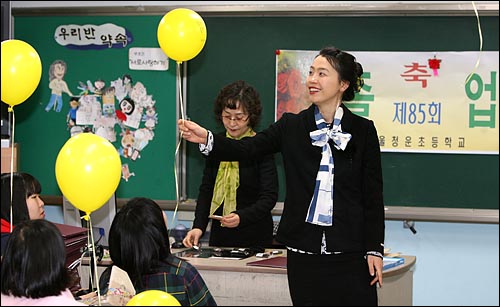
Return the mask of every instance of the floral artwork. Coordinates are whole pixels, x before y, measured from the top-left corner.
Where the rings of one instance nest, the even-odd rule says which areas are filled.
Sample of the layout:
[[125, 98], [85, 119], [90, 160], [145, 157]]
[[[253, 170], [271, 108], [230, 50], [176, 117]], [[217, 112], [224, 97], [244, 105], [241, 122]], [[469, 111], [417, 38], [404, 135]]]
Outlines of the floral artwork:
[[285, 50], [276, 50], [277, 58], [276, 95], [276, 121], [286, 112], [297, 113], [306, 108], [311, 104], [307, 99], [307, 93], [305, 83], [306, 78], [309, 67], [310, 59], [299, 56], [297, 53], [289, 52]]

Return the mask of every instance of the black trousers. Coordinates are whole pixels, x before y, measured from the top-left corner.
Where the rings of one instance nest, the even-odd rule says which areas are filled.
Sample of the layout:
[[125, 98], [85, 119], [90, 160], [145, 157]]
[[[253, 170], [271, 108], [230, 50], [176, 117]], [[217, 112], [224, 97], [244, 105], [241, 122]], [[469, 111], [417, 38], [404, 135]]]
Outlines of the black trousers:
[[377, 306], [378, 304], [376, 285], [370, 286], [370, 281], [374, 278], [369, 274], [367, 262], [362, 253], [351, 254], [323, 255], [313, 255], [294, 252], [287, 250], [287, 269], [289, 288], [292, 300], [293, 306]]

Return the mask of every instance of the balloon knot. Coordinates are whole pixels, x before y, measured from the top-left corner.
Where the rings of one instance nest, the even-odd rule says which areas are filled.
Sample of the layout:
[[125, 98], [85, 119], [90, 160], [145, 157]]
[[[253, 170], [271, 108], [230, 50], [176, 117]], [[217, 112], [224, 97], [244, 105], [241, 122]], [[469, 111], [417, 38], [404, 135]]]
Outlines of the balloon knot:
[[8, 107], [8, 111], [9, 113], [13, 112], [13, 107], [11, 106]]
[[89, 221], [90, 215], [89, 217], [89, 213], [86, 213], [85, 215], [81, 217], [83, 219], [87, 221]]

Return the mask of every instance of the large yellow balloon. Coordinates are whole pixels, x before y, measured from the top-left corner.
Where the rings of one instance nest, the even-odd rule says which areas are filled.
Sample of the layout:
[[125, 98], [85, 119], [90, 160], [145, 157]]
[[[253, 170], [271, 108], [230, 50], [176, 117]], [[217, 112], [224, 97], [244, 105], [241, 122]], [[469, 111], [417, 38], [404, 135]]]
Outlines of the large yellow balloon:
[[40, 58], [36, 50], [30, 45], [24, 41], [12, 39], [1, 42], [1, 100], [12, 107], [22, 103], [30, 97], [37, 87], [41, 79], [42, 67]]
[[158, 25], [157, 34], [158, 41], [161, 48], [168, 57], [179, 62], [187, 61], [195, 57], [203, 48], [205, 44], [207, 35], [206, 28], [204, 21], [199, 14], [192, 10], [184, 8], [177, 8], [165, 14]]
[[103, 206], [108, 199], [113, 195], [119, 184], [121, 176], [121, 161], [118, 153], [114, 146], [106, 139], [100, 136], [90, 133], [81, 133], [68, 139], [61, 149], [57, 157], [55, 167], [56, 179], [60, 189], [63, 194], [74, 206], [83, 211], [88, 215]]
[[163, 291], [157, 290], [148, 290], [135, 295], [125, 306], [182, 306], [179, 302], [175, 297], [168, 293]]

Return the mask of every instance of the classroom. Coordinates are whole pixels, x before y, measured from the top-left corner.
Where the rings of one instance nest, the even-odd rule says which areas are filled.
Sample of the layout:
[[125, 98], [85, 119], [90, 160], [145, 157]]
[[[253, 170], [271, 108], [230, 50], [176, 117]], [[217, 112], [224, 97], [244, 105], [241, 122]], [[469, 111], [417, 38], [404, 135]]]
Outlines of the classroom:
[[[499, 1], [192, 1], [67, 1], [63, 3], [48, 1], [2, 1], [2, 40], [17, 39], [31, 44], [40, 56], [42, 64], [40, 82], [26, 101], [13, 107], [15, 120], [2, 102], [2, 174], [10, 170], [11, 156], [15, 157], [14, 169], [34, 175], [43, 185], [41, 197], [45, 203], [46, 220], [62, 224], [80, 225], [79, 214], [63, 194], [57, 180], [58, 153], [73, 135], [89, 127], [96, 100], [80, 100], [80, 111], [88, 106], [87, 119], [71, 122], [71, 97], [91, 97], [101, 79], [116, 86], [127, 79], [142, 88], [144, 112], [130, 119], [129, 129], [120, 134], [107, 136], [120, 154], [120, 177], [111, 199], [95, 209], [98, 230], [103, 232], [105, 244], [113, 216], [133, 197], [144, 196], [155, 200], [167, 216], [169, 230], [180, 231], [192, 229], [199, 189], [202, 182], [205, 161], [197, 145], [181, 140], [176, 119], [189, 119], [212, 131], [221, 128], [213, 115], [213, 101], [222, 87], [236, 80], [245, 80], [258, 90], [262, 104], [262, 118], [255, 131], [266, 129], [278, 119], [278, 76], [281, 68], [293, 62], [300, 68], [300, 57], [308, 58], [326, 45], [350, 51], [365, 68], [363, 98], [353, 102], [370, 108], [370, 117], [387, 143], [381, 145], [385, 216], [385, 249], [392, 253], [409, 257], [405, 265], [387, 276], [384, 292], [379, 289], [379, 304], [385, 305], [448, 306], [499, 306], [499, 230], [498, 99]], [[284, 271], [254, 266], [251, 277], [244, 275], [250, 266], [235, 265], [234, 272], [219, 271], [203, 259], [191, 260], [201, 273], [219, 305], [291, 305]], [[407, 91], [395, 84], [389, 73], [404, 61], [409, 63], [429, 60], [428, 80], [421, 85], [433, 91], [427, 97], [417, 89], [412, 98], [416, 100], [456, 100], [468, 97], [466, 112], [443, 111], [441, 125], [425, 130], [410, 125], [412, 109], [408, 109], [407, 126], [396, 128], [393, 112], [386, 121], [383, 112], [382, 97], [390, 99]], [[177, 60], [162, 53], [157, 30], [166, 13], [179, 8], [191, 9], [202, 17], [206, 31], [201, 49], [187, 59]], [[65, 62], [68, 91], [62, 94], [62, 110], [50, 105], [49, 70], [59, 59]], [[276, 205], [271, 211], [275, 229], [279, 226], [285, 200], [285, 166], [280, 154], [275, 156], [279, 188]], [[484, 113], [490, 117], [490, 124], [474, 128], [469, 112], [487, 103], [491, 107]], [[443, 145], [412, 146], [409, 133], [443, 138]], [[447, 73], [457, 75], [468, 84], [484, 84], [484, 90], [462, 85], [457, 91], [445, 77]], [[101, 39], [98, 44], [76, 42], [76, 37], [85, 35], [92, 24]], [[251, 281], [262, 276], [261, 292], [244, 291], [238, 286]], [[462, 115], [472, 123], [462, 131], [458, 123]], [[106, 122], [100, 122], [99, 135], [108, 133]], [[132, 147], [126, 140], [134, 132], [137, 138]], [[462, 138], [467, 139], [467, 146], [452, 147]], [[227, 280], [242, 278], [232, 289]], [[103, 31], [113, 33], [114, 41], [105, 35]], [[107, 176], [106, 165], [101, 170], [103, 177]], [[440, 79], [440, 87], [431, 83]], [[388, 91], [376, 92], [377, 87]], [[413, 145], [419, 137], [413, 136]], [[277, 245], [276, 250], [287, 249]]]

